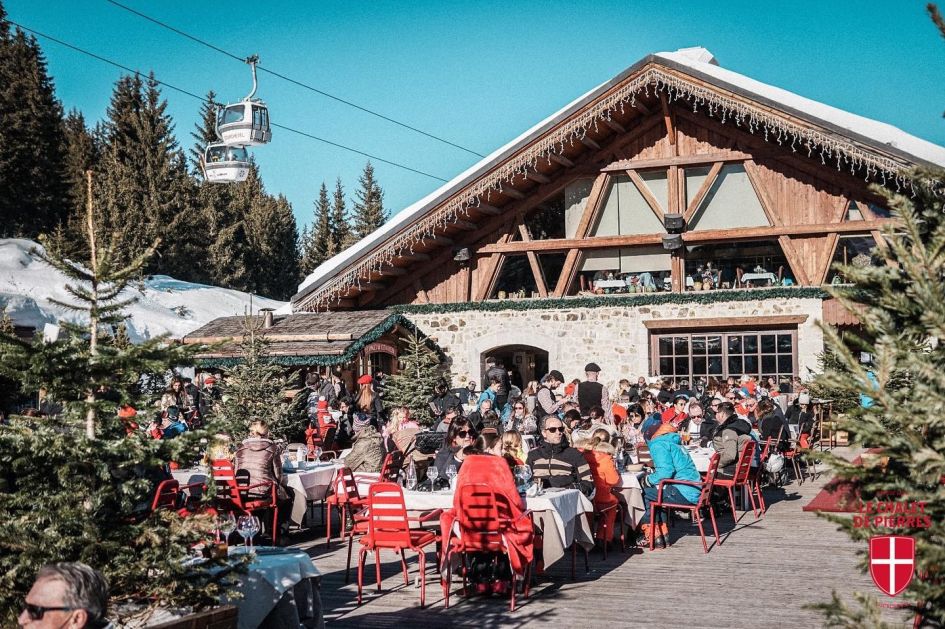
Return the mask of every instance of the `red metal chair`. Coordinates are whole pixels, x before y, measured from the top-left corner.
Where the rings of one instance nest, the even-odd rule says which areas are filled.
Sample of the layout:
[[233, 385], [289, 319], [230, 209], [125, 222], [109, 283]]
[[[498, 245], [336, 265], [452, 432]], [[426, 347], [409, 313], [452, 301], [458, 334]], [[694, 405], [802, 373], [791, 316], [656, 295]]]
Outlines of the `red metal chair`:
[[753, 491], [757, 497], [759, 502], [762, 518], [766, 512], [766, 505], [763, 494], [761, 490], [762, 479], [766, 476], [765, 464], [772, 452], [772, 446], [780, 443], [783, 430], [783, 426], [776, 438], [772, 437], [767, 438], [763, 447], [759, 459], [761, 464], [756, 468], [752, 468], [752, 472], [749, 479], [749, 491]]
[[404, 453], [397, 450], [387, 454], [384, 459], [381, 467], [379, 481], [384, 482], [397, 483], [405, 460]]
[[204, 483], [194, 483], [181, 486], [177, 480], [171, 479], [161, 481], [156, 490], [151, 505], [151, 511], [153, 512], [159, 509], [167, 509], [177, 511], [181, 516], [185, 516], [191, 513], [184, 501], [183, 491], [189, 491], [193, 496], [195, 488], [205, 489]]
[[[491, 487], [480, 483], [470, 483], [460, 487], [456, 512], [459, 535], [451, 537], [444, 546], [444, 554], [445, 576], [442, 582], [444, 593], [444, 608], [448, 608], [452, 578], [452, 561], [455, 554], [460, 553], [463, 563], [463, 591], [467, 588], [467, 577], [466, 554], [472, 552], [493, 553], [507, 555], [509, 551], [504, 535], [514, 522], [511, 518], [511, 508], [506, 504], [500, 505]], [[510, 604], [510, 611], [514, 611], [516, 600], [516, 576], [513, 570], [510, 582], [511, 599]], [[531, 573], [531, 565], [525, 567], [523, 597], [528, 598]], [[531, 511], [525, 511], [518, 517], [531, 519]]]
[[[716, 478], [719, 460], [719, 453], [714, 453], [710, 460], [708, 470], [702, 482], [689, 481], [674, 479], [664, 479], [659, 482], [657, 500], [650, 504], [650, 531], [654, 531], [655, 519], [656, 512], [660, 509], [671, 510], [688, 510], [692, 521], [696, 522], [699, 530], [705, 553], [709, 551], [700, 514], [701, 508], [708, 508], [717, 545], [721, 544], [715, 518], [714, 509], [711, 500], [713, 488], [719, 482]], [[667, 502], [663, 500], [663, 490], [666, 485], [686, 485], [696, 487], [701, 487], [699, 498], [696, 504], [678, 503]], [[654, 550], [656, 534], [650, 534], [650, 551]]]
[[373, 551], [375, 555], [376, 581], [377, 591], [381, 591], [381, 574], [380, 549], [399, 550], [403, 569], [405, 585], [409, 585], [409, 578], [404, 551], [408, 548], [418, 554], [420, 583], [420, 606], [425, 607], [425, 547], [438, 541], [436, 532], [420, 529], [411, 529], [404, 501], [402, 488], [395, 483], [379, 482], [370, 487], [367, 502], [367, 532], [360, 541], [358, 572], [358, 606], [362, 601], [363, 577], [364, 565], [367, 553]]
[[737, 522], [738, 519], [735, 507], [734, 489], [744, 487], [748, 494], [756, 519], [759, 517], [754, 495], [751, 490], [750, 486], [751, 464], [753, 460], [756, 444], [754, 440], [749, 440], [744, 445], [740, 454], [735, 473], [732, 479], [722, 479], [716, 478], [714, 482], [716, 487], [722, 487], [726, 488], [728, 492], [733, 515], [733, 519]]
[[[238, 477], [239, 472], [235, 471], [232, 463], [225, 459], [212, 460], [211, 468], [213, 479], [216, 487], [215, 506], [218, 511], [252, 515], [260, 511], [272, 510], [272, 535], [273, 545], [277, 545], [278, 529], [278, 496], [276, 483], [272, 481], [267, 481], [251, 484], [240, 482], [244, 479]], [[253, 497], [249, 495], [255, 490], [265, 488], [264, 497]]]
[[346, 467], [338, 471], [333, 482], [333, 493], [325, 498], [326, 514], [326, 548], [330, 545], [332, 537], [332, 525], [331, 512], [332, 506], [338, 510], [342, 534], [344, 538], [344, 529], [348, 514], [352, 514], [362, 509], [366, 504], [366, 499], [360, 496], [357, 483], [351, 470]]
[[807, 460], [807, 456], [811, 451], [810, 435], [807, 433], [801, 433], [796, 441], [792, 441], [794, 445], [791, 449], [783, 453], [785, 459], [791, 462], [795, 473], [795, 477], [800, 485], [804, 483], [804, 476], [801, 471], [800, 463], [801, 459], [805, 461], [805, 465], [811, 472], [811, 479], [813, 480], [817, 477], [816, 462], [812, 460]]

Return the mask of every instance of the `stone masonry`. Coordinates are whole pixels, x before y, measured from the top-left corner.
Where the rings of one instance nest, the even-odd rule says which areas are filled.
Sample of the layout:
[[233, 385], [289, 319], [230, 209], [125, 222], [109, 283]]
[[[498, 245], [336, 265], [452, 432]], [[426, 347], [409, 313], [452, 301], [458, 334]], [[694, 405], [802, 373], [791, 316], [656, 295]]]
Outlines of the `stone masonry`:
[[650, 364], [649, 330], [643, 325], [645, 321], [664, 319], [694, 319], [721, 317], [762, 317], [784, 315], [806, 315], [807, 319], [798, 325], [797, 345], [798, 373], [805, 380], [817, 367], [817, 355], [823, 351], [823, 335], [816, 323], [822, 318], [822, 300], [818, 298], [770, 298], [757, 301], [602, 307], [584, 307], [524, 310], [446, 312], [435, 314], [406, 313], [406, 317], [435, 340], [451, 359], [456, 387], [471, 379], [480, 382], [482, 359], [489, 351], [502, 346], [519, 344], [537, 347], [548, 352], [550, 368], [560, 370], [566, 378], [583, 377], [583, 365], [592, 360], [602, 367], [601, 381], [611, 387], [622, 377], [634, 378], [640, 375], [655, 375]]

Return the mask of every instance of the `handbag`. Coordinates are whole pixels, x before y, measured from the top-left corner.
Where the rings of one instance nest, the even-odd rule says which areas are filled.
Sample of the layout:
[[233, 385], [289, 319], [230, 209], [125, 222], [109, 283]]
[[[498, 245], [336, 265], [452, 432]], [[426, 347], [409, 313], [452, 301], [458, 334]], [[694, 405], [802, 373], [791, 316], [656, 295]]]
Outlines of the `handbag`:
[[441, 449], [445, 441], [446, 432], [423, 432], [417, 434], [415, 438], [415, 444], [416, 450], [423, 454], [434, 454]]
[[765, 470], [772, 474], [778, 474], [784, 467], [785, 460], [783, 454], [776, 452], [771, 454], [765, 462]]

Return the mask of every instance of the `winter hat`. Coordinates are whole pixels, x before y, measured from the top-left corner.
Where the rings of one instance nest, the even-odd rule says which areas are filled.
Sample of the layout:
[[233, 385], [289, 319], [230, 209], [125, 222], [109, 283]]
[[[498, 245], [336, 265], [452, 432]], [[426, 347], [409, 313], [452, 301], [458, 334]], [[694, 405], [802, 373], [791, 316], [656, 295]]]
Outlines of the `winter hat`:
[[371, 375], [367, 374], [365, 374], [358, 379], [357, 382], [358, 385], [362, 385], [369, 384], [373, 382], [373, 379]]
[[354, 415], [353, 422], [353, 427], [355, 432], [357, 433], [361, 432], [365, 428], [370, 425], [370, 418], [366, 414], [362, 413], [358, 413]]
[[124, 419], [129, 419], [135, 417], [137, 414], [136, 410], [132, 406], [128, 405], [124, 405], [119, 408], [118, 417]]
[[652, 416], [644, 421], [641, 427], [641, 431], [643, 434], [644, 440], [648, 442], [653, 438], [656, 432], [661, 427], [662, 423], [658, 416]]
[[205, 378], [204, 383], [208, 385], [215, 384], [216, 382], [216, 378], [212, 376], [208, 376], [210, 377]]
[[674, 403], [680, 399], [688, 401], [690, 397], [686, 394], [681, 393], [674, 396], [672, 401]]
[[601, 368], [595, 363], [591, 362], [586, 365], [584, 369], [585, 372], [601, 372]]

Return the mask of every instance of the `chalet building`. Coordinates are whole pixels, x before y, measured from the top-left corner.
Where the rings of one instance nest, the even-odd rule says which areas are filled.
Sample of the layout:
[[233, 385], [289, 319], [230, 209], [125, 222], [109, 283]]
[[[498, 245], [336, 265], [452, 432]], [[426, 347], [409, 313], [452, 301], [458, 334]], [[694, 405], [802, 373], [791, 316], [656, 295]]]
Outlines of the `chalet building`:
[[573, 378], [590, 359], [602, 365], [604, 380], [643, 375], [689, 377], [751, 374], [789, 378], [815, 371], [824, 340], [818, 324], [853, 325], [857, 320], [829, 299], [821, 286], [845, 282], [832, 263], [875, 264], [874, 248], [885, 246], [880, 232], [893, 221], [873, 183], [906, 193], [923, 182], [911, 178], [914, 167], [945, 165], [945, 150], [888, 125], [848, 113], [723, 69], [705, 48], [650, 55], [525, 132], [425, 198], [402, 211], [365, 239], [321, 265], [303, 282], [291, 303], [293, 313], [340, 311], [371, 318], [378, 309], [399, 313], [436, 341], [450, 359], [457, 381], [481, 376], [485, 356], [498, 355], [526, 382], [554, 368]]

